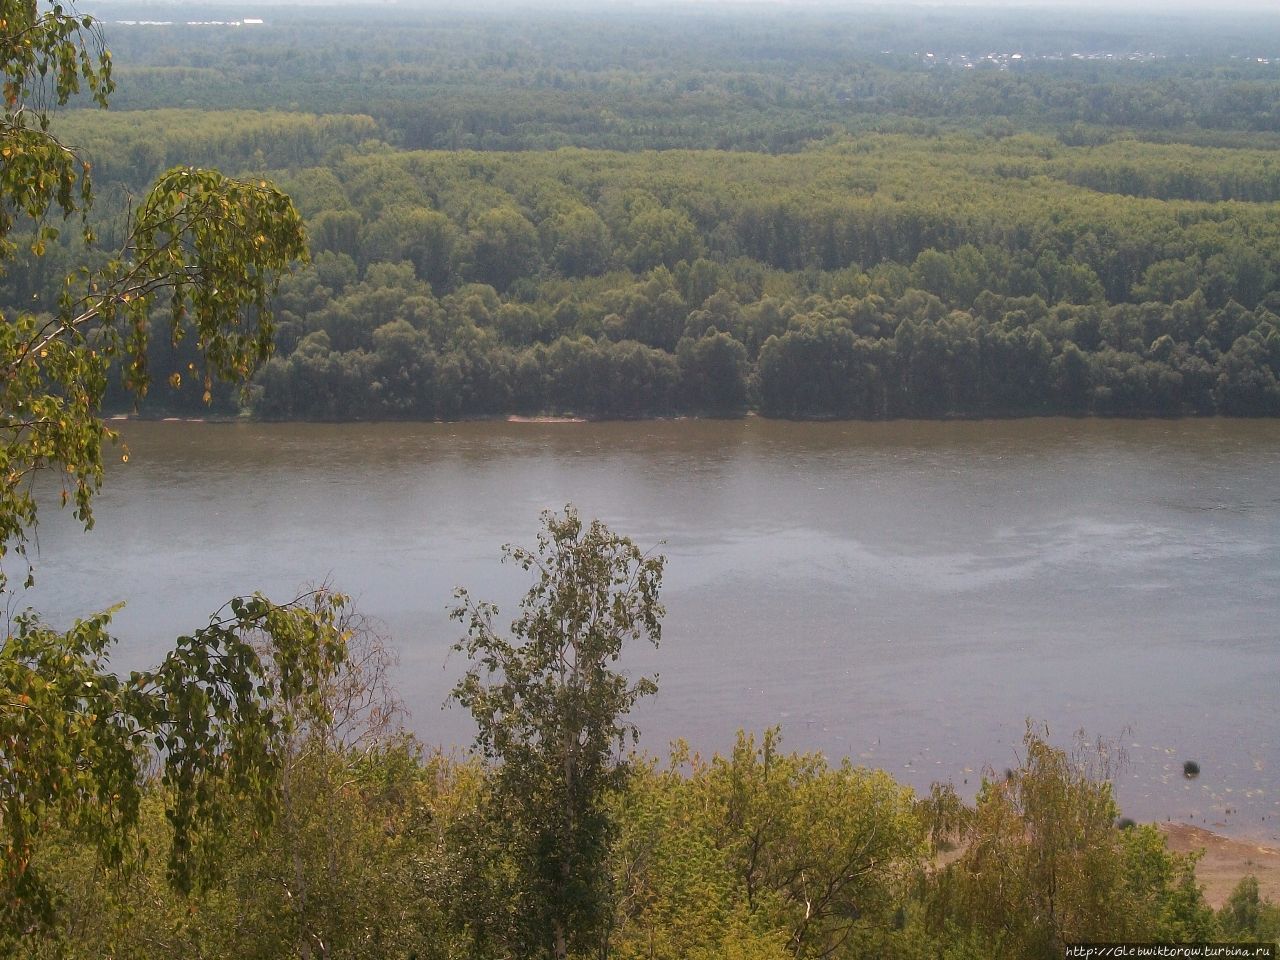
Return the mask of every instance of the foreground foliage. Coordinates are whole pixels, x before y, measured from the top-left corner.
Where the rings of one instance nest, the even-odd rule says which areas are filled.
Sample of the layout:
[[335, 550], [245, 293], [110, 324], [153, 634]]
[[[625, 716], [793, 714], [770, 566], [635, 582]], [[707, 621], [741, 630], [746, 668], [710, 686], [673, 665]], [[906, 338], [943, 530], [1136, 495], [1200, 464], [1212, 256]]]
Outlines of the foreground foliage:
[[[609, 808], [618, 829], [597, 866], [608, 879], [610, 914], [595, 940], [569, 956], [634, 958], [975, 958], [1060, 956], [1064, 940], [1275, 939], [1278, 907], [1258, 897], [1256, 881], [1245, 880], [1218, 914], [1207, 908], [1194, 880], [1194, 858], [1169, 853], [1155, 828], [1116, 829], [1109, 788], [1033, 730], [1025, 740], [1026, 760], [1009, 779], [987, 780], [975, 805], [960, 805], [962, 855], [939, 868], [929, 843], [934, 805], [921, 801], [884, 773], [780, 751], [776, 730], [759, 739], [743, 735], [731, 754], [704, 760], [678, 747], [667, 764], [636, 757]], [[521, 852], [491, 837], [487, 807], [504, 774], [501, 765], [422, 754], [392, 723], [357, 746], [342, 746], [314, 725], [292, 745], [290, 812], [264, 827], [247, 814], [231, 819], [224, 848], [224, 883], [186, 896], [165, 883], [162, 862], [173, 833], [160, 814], [167, 792], [158, 782], [147, 788], [141, 804], [142, 834], [153, 856], [117, 867], [105, 864], [69, 829], [41, 853], [40, 868], [58, 897], [60, 924], [18, 946], [17, 957], [284, 957], [492, 958], [553, 956], [550, 939], [501, 941], [477, 925], [520, 918], [543, 887], [522, 883]]]
[[233, 819], [264, 820], [273, 814], [280, 790], [279, 776], [294, 719], [277, 704], [295, 704], [307, 714], [325, 709], [315, 695], [346, 656], [341, 596], [318, 591], [306, 601], [280, 607], [259, 596], [234, 600], [204, 628], [180, 640], [158, 668], [121, 678], [107, 668], [109, 613], [79, 622], [64, 635], [45, 626], [32, 614], [20, 615], [0, 651], [0, 847], [5, 865], [0, 881], [0, 931], [42, 929], [55, 921], [57, 895], [39, 870], [39, 852], [52, 821], [94, 842], [104, 864], [118, 867], [136, 854], [135, 832], [146, 787], [163, 792], [169, 829], [166, 876], [179, 889], [188, 890], [215, 874], [222, 832]]
[[934, 893], [926, 912], [926, 926], [940, 934], [963, 930], [963, 941], [982, 956], [1060, 957], [1067, 943], [1130, 941], [1182, 942], [1212, 939], [1218, 928], [1196, 884], [1193, 858], [1168, 852], [1156, 827], [1148, 825], [1119, 831], [1117, 809], [1106, 775], [1110, 773], [1105, 750], [1072, 756], [1051, 746], [1041, 733], [1029, 729], [1024, 741], [1024, 762], [1002, 780], [986, 779], [961, 834], [965, 847], [962, 855], [936, 874]]

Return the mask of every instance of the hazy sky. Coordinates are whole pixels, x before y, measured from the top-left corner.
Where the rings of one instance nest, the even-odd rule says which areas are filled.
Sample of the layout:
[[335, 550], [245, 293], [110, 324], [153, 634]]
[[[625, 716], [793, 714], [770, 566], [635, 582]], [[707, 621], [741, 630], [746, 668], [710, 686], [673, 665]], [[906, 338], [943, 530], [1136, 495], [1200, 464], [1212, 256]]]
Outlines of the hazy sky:
[[[1051, 11], [1059, 14], [1076, 10], [1088, 15], [1093, 24], [1105, 13], [1159, 15], [1164, 13], [1180, 20], [1202, 16], [1208, 21], [1241, 13], [1280, 18], [1280, 0], [1219, 0], [1211, 4], [1198, 0], [907, 0], [899, 3], [892, 0], [140, 0], [144, 3], [180, 7], [201, 7], [226, 6], [241, 10], [246, 8], [296, 5], [335, 7], [375, 6], [384, 8], [469, 9], [496, 11], [504, 9], [564, 9], [602, 12], [611, 8], [634, 9], [673, 7], [743, 8], [748, 7], [791, 7], [811, 10], [873, 8], [879, 10], [936, 8], [959, 11], [966, 9], [997, 8], [1006, 10]], [[136, 5], [137, 0], [79, 0], [82, 6]]]
[[1047, 8], [1059, 10], [1086, 9], [1092, 12], [1104, 10], [1140, 10], [1159, 13], [1163, 12], [1180, 14], [1201, 13], [1208, 15], [1231, 10], [1243, 10], [1273, 13], [1280, 12], [1280, 4], [1275, 0], [1224, 0], [1220, 3], [1207, 4], [1201, 0], [917, 0], [913, 6], [966, 7], [993, 7], [1034, 9]]

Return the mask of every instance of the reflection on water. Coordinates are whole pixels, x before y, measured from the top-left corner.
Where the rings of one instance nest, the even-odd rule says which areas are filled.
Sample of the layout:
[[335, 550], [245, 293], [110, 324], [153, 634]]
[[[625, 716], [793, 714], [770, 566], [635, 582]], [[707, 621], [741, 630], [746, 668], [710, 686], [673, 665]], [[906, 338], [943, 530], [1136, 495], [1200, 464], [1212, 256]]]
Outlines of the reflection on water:
[[[385, 623], [401, 654], [399, 681], [424, 740], [459, 745], [471, 738], [466, 716], [440, 706], [463, 665], [446, 652], [458, 631], [445, 614], [457, 584], [510, 610], [525, 586], [517, 570], [498, 564], [502, 542], [533, 542], [539, 510], [569, 503], [668, 556], [664, 647], [631, 654], [629, 669], [659, 672], [661, 692], [638, 713], [647, 750], [681, 735], [703, 750], [724, 749], [737, 729], [782, 724], [786, 746], [852, 756], [920, 787], [941, 777], [975, 788], [982, 766], [1011, 766], [1027, 716], [1045, 720], [1060, 743], [1077, 729], [1121, 741], [1129, 758], [1118, 785], [1125, 812], [1137, 817], [1187, 819], [1228, 832], [1274, 838], [1280, 833], [1280, 625], [1280, 423], [1252, 421], [1067, 421], [791, 424], [752, 419], [614, 424], [124, 425], [132, 458], [110, 470], [92, 534], [50, 510], [40, 528], [37, 589], [22, 599], [62, 621], [129, 599], [117, 621], [122, 668], [148, 661], [235, 593], [261, 588], [278, 597], [327, 578]], [[1198, 759], [1203, 772], [1196, 782], [1181, 777], [1182, 760]]]

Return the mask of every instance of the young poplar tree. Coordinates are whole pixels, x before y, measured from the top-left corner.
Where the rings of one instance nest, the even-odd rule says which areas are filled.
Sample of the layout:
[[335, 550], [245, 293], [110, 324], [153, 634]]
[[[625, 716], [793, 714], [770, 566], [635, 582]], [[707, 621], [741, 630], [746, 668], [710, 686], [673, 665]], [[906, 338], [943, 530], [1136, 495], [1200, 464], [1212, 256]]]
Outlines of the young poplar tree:
[[607, 855], [615, 831], [607, 800], [623, 784], [627, 770], [620, 751], [638, 732], [625, 718], [639, 698], [657, 691], [654, 678], [631, 679], [615, 667], [625, 644], [642, 640], [659, 644], [663, 612], [658, 597], [664, 558], [644, 554], [631, 540], [613, 533], [598, 520], [586, 526], [571, 506], [561, 515], [545, 513], [536, 551], [505, 546], [504, 557], [538, 576], [506, 638], [493, 627], [496, 606], [472, 601], [464, 589], [454, 616], [468, 624], [468, 636], [455, 646], [474, 661], [452, 696], [471, 711], [478, 725], [477, 744], [494, 767], [490, 780], [490, 813], [513, 861], [515, 924], [510, 947], [523, 956], [563, 958], [571, 952], [598, 947], [612, 913]]

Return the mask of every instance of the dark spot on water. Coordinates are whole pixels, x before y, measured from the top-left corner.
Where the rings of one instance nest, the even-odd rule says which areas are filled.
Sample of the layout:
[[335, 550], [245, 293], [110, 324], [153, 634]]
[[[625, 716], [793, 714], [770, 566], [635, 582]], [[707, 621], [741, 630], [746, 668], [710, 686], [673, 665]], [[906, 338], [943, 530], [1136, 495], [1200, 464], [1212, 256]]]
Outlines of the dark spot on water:
[[1120, 817], [1116, 822], [1116, 828], [1123, 831], [1132, 829], [1137, 825], [1134, 819], [1127, 817]]
[[1183, 767], [1183, 775], [1188, 779], [1194, 779], [1200, 775], [1200, 765], [1195, 761], [1189, 760], [1184, 762]]

